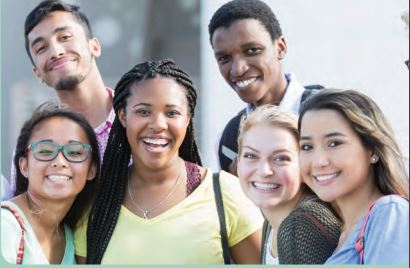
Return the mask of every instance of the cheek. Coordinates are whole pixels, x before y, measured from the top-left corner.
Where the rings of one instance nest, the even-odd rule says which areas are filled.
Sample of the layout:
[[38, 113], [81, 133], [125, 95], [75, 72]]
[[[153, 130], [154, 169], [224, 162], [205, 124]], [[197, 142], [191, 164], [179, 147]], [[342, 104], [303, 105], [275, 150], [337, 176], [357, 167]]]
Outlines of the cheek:
[[292, 191], [296, 191], [300, 188], [301, 180], [299, 170], [297, 165], [295, 165], [295, 166], [283, 168], [278, 170], [277, 173], [278, 177], [282, 179], [283, 183], [284, 183], [290, 188], [288, 189]]
[[302, 177], [308, 172], [308, 168], [309, 164], [310, 161], [308, 156], [302, 153], [303, 154], [299, 154], [299, 164], [300, 172], [302, 176]]
[[239, 177], [241, 181], [249, 181], [250, 179], [250, 178], [255, 171], [255, 167], [251, 164], [247, 163], [243, 161], [239, 161], [238, 164], [237, 170], [238, 174], [238, 178]]

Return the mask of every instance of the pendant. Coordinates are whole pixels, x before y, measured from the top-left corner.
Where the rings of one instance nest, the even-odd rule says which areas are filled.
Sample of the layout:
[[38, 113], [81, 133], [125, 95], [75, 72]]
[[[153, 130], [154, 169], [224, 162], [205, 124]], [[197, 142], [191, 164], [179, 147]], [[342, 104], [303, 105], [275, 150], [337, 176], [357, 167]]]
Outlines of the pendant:
[[148, 220], [148, 215], [149, 211], [145, 210], [141, 211], [143, 212], [143, 215], [144, 219]]

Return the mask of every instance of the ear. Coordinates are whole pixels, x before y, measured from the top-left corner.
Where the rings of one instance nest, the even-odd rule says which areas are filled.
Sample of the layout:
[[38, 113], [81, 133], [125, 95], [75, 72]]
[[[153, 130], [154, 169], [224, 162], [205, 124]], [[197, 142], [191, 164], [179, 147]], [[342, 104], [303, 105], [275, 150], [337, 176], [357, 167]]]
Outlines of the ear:
[[124, 108], [120, 108], [119, 112], [118, 113], [118, 117], [121, 124], [125, 129], [126, 127], [126, 113]]
[[379, 160], [379, 156], [374, 153], [372, 153], [370, 157], [370, 163], [373, 164], [377, 163]]
[[282, 36], [276, 40], [277, 44], [277, 52], [278, 58], [279, 60], [283, 60], [286, 56], [287, 52], [287, 46], [285, 38]]
[[98, 58], [101, 54], [101, 46], [97, 38], [94, 37], [89, 40], [90, 49], [91, 53], [94, 58]]
[[41, 76], [40, 71], [39, 73], [38, 68], [34, 66], [33, 69], [32, 67], [33, 72], [37, 78], [40, 83], [44, 83], [44, 81]]
[[20, 171], [25, 178], [28, 178], [28, 161], [26, 157], [20, 157], [19, 160], [19, 167]]
[[191, 117], [192, 118], [191, 114], [188, 114], [187, 118], [186, 127], [186, 129], [191, 121]]
[[96, 164], [91, 164], [91, 165], [88, 172], [87, 181], [90, 181], [94, 179], [97, 173], [97, 168], [98, 168]]

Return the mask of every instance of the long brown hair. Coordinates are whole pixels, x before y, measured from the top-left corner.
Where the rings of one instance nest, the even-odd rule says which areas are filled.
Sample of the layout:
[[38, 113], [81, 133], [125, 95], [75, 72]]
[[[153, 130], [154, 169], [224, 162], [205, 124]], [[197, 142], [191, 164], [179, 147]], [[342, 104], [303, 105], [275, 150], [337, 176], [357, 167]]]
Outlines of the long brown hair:
[[376, 185], [382, 194], [398, 194], [409, 198], [408, 177], [405, 167], [405, 161], [394, 135], [393, 131], [383, 113], [375, 102], [367, 96], [355, 90], [344, 90], [327, 89], [319, 92], [309, 98], [301, 107], [298, 128], [300, 130], [302, 120], [306, 112], [312, 110], [328, 109], [336, 111], [342, 115], [350, 124], [353, 130], [356, 132], [364, 146], [375, 154], [379, 159], [376, 163], [372, 165]]

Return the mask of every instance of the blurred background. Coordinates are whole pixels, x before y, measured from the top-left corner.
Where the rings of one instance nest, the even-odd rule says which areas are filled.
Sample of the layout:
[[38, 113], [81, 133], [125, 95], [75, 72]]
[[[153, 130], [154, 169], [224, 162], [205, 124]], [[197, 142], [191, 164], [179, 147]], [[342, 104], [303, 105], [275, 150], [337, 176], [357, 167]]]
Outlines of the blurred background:
[[[302, 84], [321, 84], [328, 87], [356, 89], [370, 96], [381, 106], [391, 123], [407, 160], [409, 153], [409, 71], [403, 62], [409, 58], [409, 33], [400, 17], [403, 12], [409, 9], [409, 2], [405, 0], [266, 0], [278, 18], [288, 45], [288, 54], [284, 62], [286, 72], [293, 72]], [[221, 77], [209, 42], [208, 23], [213, 14], [227, 0], [67, 0], [67, 2], [79, 5], [89, 19], [95, 35], [102, 43], [102, 56], [96, 60], [106, 85], [113, 88], [121, 75], [139, 62], [151, 59], [174, 58], [178, 65], [190, 73], [194, 79], [199, 95], [195, 127], [204, 164], [218, 170], [216, 149], [220, 134], [227, 121], [245, 105]], [[40, 1], [36, 0], [1, 0], [1, 173], [9, 179], [12, 154], [20, 128], [35, 107], [46, 100], [57, 98], [53, 90], [39, 83], [32, 72], [32, 66], [25, 51], [23, 29], [25, 17]]]

